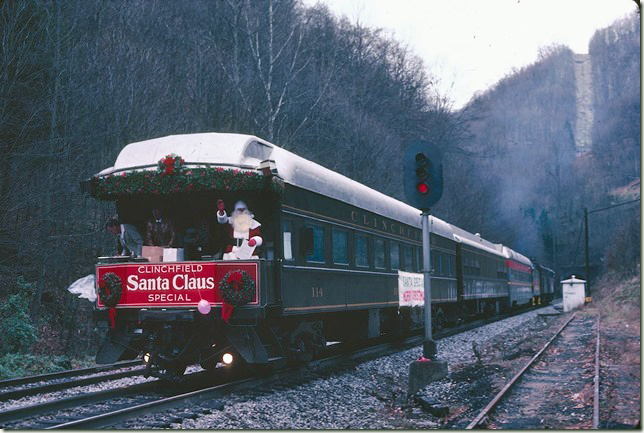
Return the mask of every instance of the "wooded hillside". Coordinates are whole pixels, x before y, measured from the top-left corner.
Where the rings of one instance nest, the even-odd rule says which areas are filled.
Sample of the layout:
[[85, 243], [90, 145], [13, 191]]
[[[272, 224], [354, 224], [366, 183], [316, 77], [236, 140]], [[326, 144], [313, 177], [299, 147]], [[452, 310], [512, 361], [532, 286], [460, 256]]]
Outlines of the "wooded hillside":
[[[590, 42], [588, 58], [593, 68], [589, 78], [580, 74], [579, 65], [583, 58], [564, 46], [544, 47], [536, 63], [513, 72], [470, 103], [464, 111], [472, 113], [463, 145], [476, 155], [454, 155], [449, 177], [460, 181], [447, 183], [445, 198], [439, 208], [448, 220], [526, 253], [560, 272], [562, 277], [579, 271], [584, 262], [582, 222], [585, 207], [591, 212], [589, 226], [591, 263], [599, 272], [607, 266], [618, 266], [633, 270], [633, 264], [639, 257], [640, 221], [639, 202], [595, 213], [591, 211], [639, 199], [640, 163], [640, 34], [639, 15], [635, 14], [596, 33]], [[589, 85], [590, 107], [584, 107], [579, 86]], [[576, 146], [583, 134], [589, 135], [592, 147], [583, 150]], [[579, 111], [590, 108], [590, 125], [583, 125]]]

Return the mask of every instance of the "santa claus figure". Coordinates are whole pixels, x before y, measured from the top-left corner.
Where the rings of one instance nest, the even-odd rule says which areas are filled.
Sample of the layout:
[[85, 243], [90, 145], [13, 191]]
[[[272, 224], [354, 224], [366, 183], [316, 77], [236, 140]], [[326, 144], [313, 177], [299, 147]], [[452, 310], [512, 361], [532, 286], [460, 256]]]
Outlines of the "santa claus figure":
[[[223, 260], [233, 260], [243, 258], [238, 256], [241, 247], [244, 240], [248, 240], [248, 246], [257, 248], [262, 245], [263, 241], [260, 230], [261, 224], [253, 218], [254, 216], [248, 209], [246, 204], [242, 201], [236, 202], [231, 217], [226, 214], [224, 203], [220, 198], [217, 202], [218, 211], [217, 216], [218, 222], [222, 224], [229, 223], [229, 241], [223, 256]], [[249, 258], [256, 259], [260, 258], [256, 255], [253, 255]]]

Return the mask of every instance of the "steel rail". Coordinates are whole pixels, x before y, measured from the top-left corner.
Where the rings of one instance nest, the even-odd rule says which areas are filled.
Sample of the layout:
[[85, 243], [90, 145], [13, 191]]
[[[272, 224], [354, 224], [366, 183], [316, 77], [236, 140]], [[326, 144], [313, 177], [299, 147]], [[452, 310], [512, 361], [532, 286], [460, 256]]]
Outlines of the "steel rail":
[[226, 393], [235, 389], [243, 389], [245, 384], [247, 389], [262, 383], [255, 378], [247, 379], [214, 386], [145, 403], [120, 409], [115, 411], [105, 413], [48, 427], [45, 429], [96, 429], [109, 426], [129, 419], [155, 411], [183, 406], [190, 403], [197, 403]]
[[[155, 379], [149, 381], [121, 387], [72, 396], [4, 411], [0, 411], [0, 427], [8, 422], [20, 421], [31, 417], [43, 415], [56, 411], [68, 409], [121, 397], [126, 397], [135, 394], [153, 391], [158, 387], [159, 381]], [[201, 371], [184, 376], [184, 381], [183, 386], [197, 388], [210, 373], [206, 371]]]
[[151, 381], [133, 385], [72, 396], [36, 404], [3, 411], [0, 411], [0, 426], [10, 422], [18, 421], [35, 416], [66, 409], [76, 407], [83, 404], [89, 404], [99, 402], [118, 397], [122, 397], [133, 393], [149, 391], [153, 389], [157, 381]]
[[[359, 360], [361, 358], [375, 355], [382, 351], [391, 350], [399, 350], [401, 342], [383, 343], [378, 345], [357, 350], [353, 352], [335, 355], [322, 359], [310, 362], [306, 365], [295, 369], [287, 369], [266, 373], [262, 375], [246, 378], [193, 391], [105, 413], [48, 427], [45, 429], [73, 429], [77, 430], [102, 428], [111, 426], [117, 423], [154, 412], [187, 406], [221, 397], [236, 391], [241, 391], [255, 388], [261, 385], [273, 383], [278, 380], [291, 378], [303, 371], [308, 371], [312, 368], [328, 367], [342, 362]], [[411, 345], [416, 346], [422, 343], [422, 336], [415, 336], [404, 340], [403, 345]]]
[[78, 386], [84, 386], [106, 381], [142, 375], [146, 367], [141, 367], [133, 370], [105, 374], [54, 383], [44, 384], [46, 385], [18, 389], [4, 392], [0, 392], [0, 401], [12, 400], [35, 395], [67, 389]]
[[1, 380], [0, 381], [0, 389], [7, 387], [39, 382], [66, 377], [76, 376], [101, 372], [103, 371], [141, 365], [142, 361], [141, 358], [133, 361], [127, 361], [79, 369], [75, 369], [30, 376]]
[[492, 410], [507, 393], [510, 389], [533, 364], [550, 345], [563, 330], [575, 317], [577, 313], [574, 313], [557, 331], [549, 341], [544, 346], [540, 351], [535, 354], [529, 362], [516, 374], [477, 416], [466, 428], [467, 430], [472, 429], [482, 424], [491, 410]]
[[[152, 391], [157, 384], [157, 380], [153, 381], [122, 387], [69, 397], [8, 410], [0, 412], [0, 426], [8, 422], [13, 422], [59, 410], [63, 410], [75, 407], [139, 393]], [[184, 380], [190, 380], [188, 387], [190, 383], [199, 383], [201, 378], [211, 373], [203, 371], [186, 376]], [[420, 337], [410, 337], [408, 344], [412, 345], [418, 344], [422, 341]], [[374, 350], [369, 348], [363, 350]], [[394, 343], [399, 345], [402, 343]]]
[[599, 402], [600, 380], [600, 315], [598, 312], [597, 321], [597, 334], [595, 356], [595, 365], [594, 386], [593, 409], [593, 429], [599, 429]]

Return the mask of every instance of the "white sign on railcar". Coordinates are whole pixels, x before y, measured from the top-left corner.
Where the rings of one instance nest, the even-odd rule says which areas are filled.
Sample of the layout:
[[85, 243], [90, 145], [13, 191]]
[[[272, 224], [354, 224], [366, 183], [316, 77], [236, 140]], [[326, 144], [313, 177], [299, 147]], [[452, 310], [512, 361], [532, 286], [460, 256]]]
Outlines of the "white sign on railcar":
[[418, 306], [424, 306], [424, 275], [421, 273], [413, 273], [401, 271], [398, 271], [398, 280], [399, 306], [407, 306], [411, 307]]

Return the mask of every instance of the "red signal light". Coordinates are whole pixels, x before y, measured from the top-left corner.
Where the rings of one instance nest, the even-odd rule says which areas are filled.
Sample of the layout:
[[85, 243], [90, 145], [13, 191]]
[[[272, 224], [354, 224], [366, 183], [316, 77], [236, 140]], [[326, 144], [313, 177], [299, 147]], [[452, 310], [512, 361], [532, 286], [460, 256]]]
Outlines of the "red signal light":
[[418, 192], [424, 195], [425, 193], [426, 195], [429, 191], [429, 186], [425, 183], [422, 182], [418, 183], [416, 187]]

